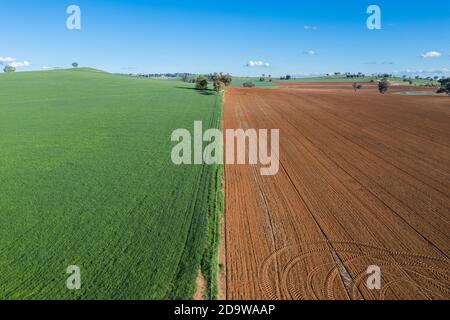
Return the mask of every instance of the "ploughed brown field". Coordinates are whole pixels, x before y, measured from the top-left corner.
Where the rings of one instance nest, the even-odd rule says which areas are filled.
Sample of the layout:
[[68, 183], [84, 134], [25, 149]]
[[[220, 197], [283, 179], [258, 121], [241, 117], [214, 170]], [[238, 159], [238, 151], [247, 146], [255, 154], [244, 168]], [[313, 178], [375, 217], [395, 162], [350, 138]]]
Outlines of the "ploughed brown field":
[[[226, 96], [224, 123], [225, 128], [280, 129], [280, 170], [276, 176], [260, 176], [259, 166], [247, 165], [226, 165], [226, 219], [227, 299], [450, 299], [450, 98], [439, 96], [410, 96], [394, 94], [380, 95], [372, 85], [354, 94], [350, 84], [291, 84], [275, 89], [256, 89], [230, 88]], [[378, 265], [382, 271], [381, 290], [369, 290], [366, 284], [367, 270], [370, 265]]]

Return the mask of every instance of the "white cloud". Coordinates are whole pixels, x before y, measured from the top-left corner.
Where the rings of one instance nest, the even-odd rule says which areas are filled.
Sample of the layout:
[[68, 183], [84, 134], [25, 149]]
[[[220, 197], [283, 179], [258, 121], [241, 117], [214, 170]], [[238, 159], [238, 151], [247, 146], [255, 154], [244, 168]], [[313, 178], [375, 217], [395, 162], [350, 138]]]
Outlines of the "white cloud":
[[32, 64], [28, 61], [22, 61], [24, 62], [17, 61], [17, 59], [13, 57], [0, 57], [0, 65], [3, 65], [10, 66], [15, 68], [26, 67], [30, 66]]
[[17, 60], [15, 59], [17, 58], [9, 57], [0, 57], [0, 64], [3, 64], [1, 65], [11, 63]]
[[270, 67], [270, 64], [266, 62], [260, 61], [250, 61], [245, 65], [248, 67]]
[[319, 28], [315, 26], [305, 25], [304, 28], [304, 30], [311, 31], [309, 30], [314, 31], [318, 29]]
[[421, 55], [424, 58], [433, 58], [440, 57], [443, 55], [439, 52], [435, 51], [428, 51], [430, 52], [426, 52]]
[[45, 70], [55, 70], [62, 69], [62, 67], [57, 67], [59, 66], [52, 67], [44, 66], [40, 69]]
[[12, 62], [8, 64], [10, 66], [15, 68], [26, 67], [30, 66], [32, 64], [28, 61], [24, 61], [22, 62]]
[[313, 56], [317, 55], [317, 52], [314, 50], [310, 50], [303, 52], [303, 54], [311, 56]]

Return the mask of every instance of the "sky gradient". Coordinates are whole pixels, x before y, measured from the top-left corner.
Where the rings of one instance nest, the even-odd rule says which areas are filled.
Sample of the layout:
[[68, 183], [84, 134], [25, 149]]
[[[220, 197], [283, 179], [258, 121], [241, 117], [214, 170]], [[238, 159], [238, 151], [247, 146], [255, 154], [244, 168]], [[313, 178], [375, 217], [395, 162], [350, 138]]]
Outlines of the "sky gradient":
[[[25, 0], [17, 0], [4, 3], [0, 12], [0, 58], [13, 57], [18, 62], [28, 61], [32, 65], [18, 68], [18, 71], [37, 70], [56, 67], [69, 67], [75, 60], [82, 66], [93, 67], [111, 72], [130, 73], [188, 72], [195, 73], [207, 73], [217, 71], [229, 72], [235, 75], [284, 74], [303, 75], [336, 72], [423, 72], [450, 74], [450, 42], [448, 38], [450, 27], [450, 2], [431, 0], [426, 1], [356, 0], [315, 2], [311, 1], [215, 1], [131, 0], [126, 1], [108, 0], [39, 1]], [[367, 7], [373, 3], [381, 7], [382, 30], [370, 30], [366, 27]], [[67, 7], [74, 4], [81, 8], [81, 30], [70, 30], [66, 29]], [[422, 54], [433, 51], [440, 52], [440, 57], [423, 58]], [[260, 62], [255, 64], [251, 67], [245, 66], [249, 61]]]

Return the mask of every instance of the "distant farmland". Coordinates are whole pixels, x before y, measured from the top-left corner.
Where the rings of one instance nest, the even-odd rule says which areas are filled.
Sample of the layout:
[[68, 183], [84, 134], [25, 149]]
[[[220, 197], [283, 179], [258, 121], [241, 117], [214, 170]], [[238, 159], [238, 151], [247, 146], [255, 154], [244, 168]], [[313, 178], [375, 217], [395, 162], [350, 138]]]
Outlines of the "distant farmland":
[[[177, 128], [192, 128], [195, 120], [202, 120], [205, 128], [218, 126], [221, 113], [221, 99], [215, 94], [201, 94], [180, 82], [147, 80], [112, 75], [94, 70], [71, 70], [0, 75], [0, 281], [0, 299], [138, 299], [191, 298], [195, 291], [195, 281], [201, 263], [208, 279], [214, 279], [217, 266], [211, 264], [216, 258], [217, 215], [220, 210], [221, 166], [174, 166], [170, 157], [172, 146], [169, 135]], [[82, 290], [69, 291], [66, 287], [68, 265], [77, 265], [81, 268]], [[216, 285], [210, 281], [208, 295], [214, 295]]]
[[[294, 77], [288, 80], [281, 80], [277, 77], [273, 77], [271, 82], [268, 77], [264, 77], [264, 81], [261, 81], [260, 77], [233, 77], [232, 87], [242, 87], [245, 82], [253, 82], [257, 88], [273, 88], [283, 84], [286, 85], [293, 83], [352, 83], [356, 82], [362, 84], [371, 82], [375, 84], [382, 79], [382, 77], [372, 76], [349, 78], [344, 75], [332, 75], [328, 76], [307, 77], [299, 78]], [[432, 85], [437, 87], [440, 84], [435, 80], [431, 80], [410, 78], [392, 77], [387, 78], [392, 84], [401, 85], [409, 85], [408, 81], [411, 81], [411, 86], [419, 86]]]

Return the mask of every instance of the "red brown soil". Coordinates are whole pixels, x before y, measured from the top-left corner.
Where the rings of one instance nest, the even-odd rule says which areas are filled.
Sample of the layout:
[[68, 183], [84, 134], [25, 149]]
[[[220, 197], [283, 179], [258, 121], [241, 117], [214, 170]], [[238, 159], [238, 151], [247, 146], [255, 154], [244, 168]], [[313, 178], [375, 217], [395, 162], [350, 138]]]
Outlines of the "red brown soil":
[[[253, 89], [230, 88], [226, 96], [224, 123], [225, 129], [254, 128], [280, 129], [280, 172], [274, 176], [261, 176], [257, 165], [226, 165], [226, 221], [227, 299], [450, 299], [450, 101], [449, 97], [429, 96], [380, 95], [369, 89], [355, 93], [347, 88], [341, 89], [333, 85], [314, 84], [306, 88]], [[371, 265], [380, 266], [382, 274], [382, 290], [369, 290], [366, 285], [367, 269]]]

